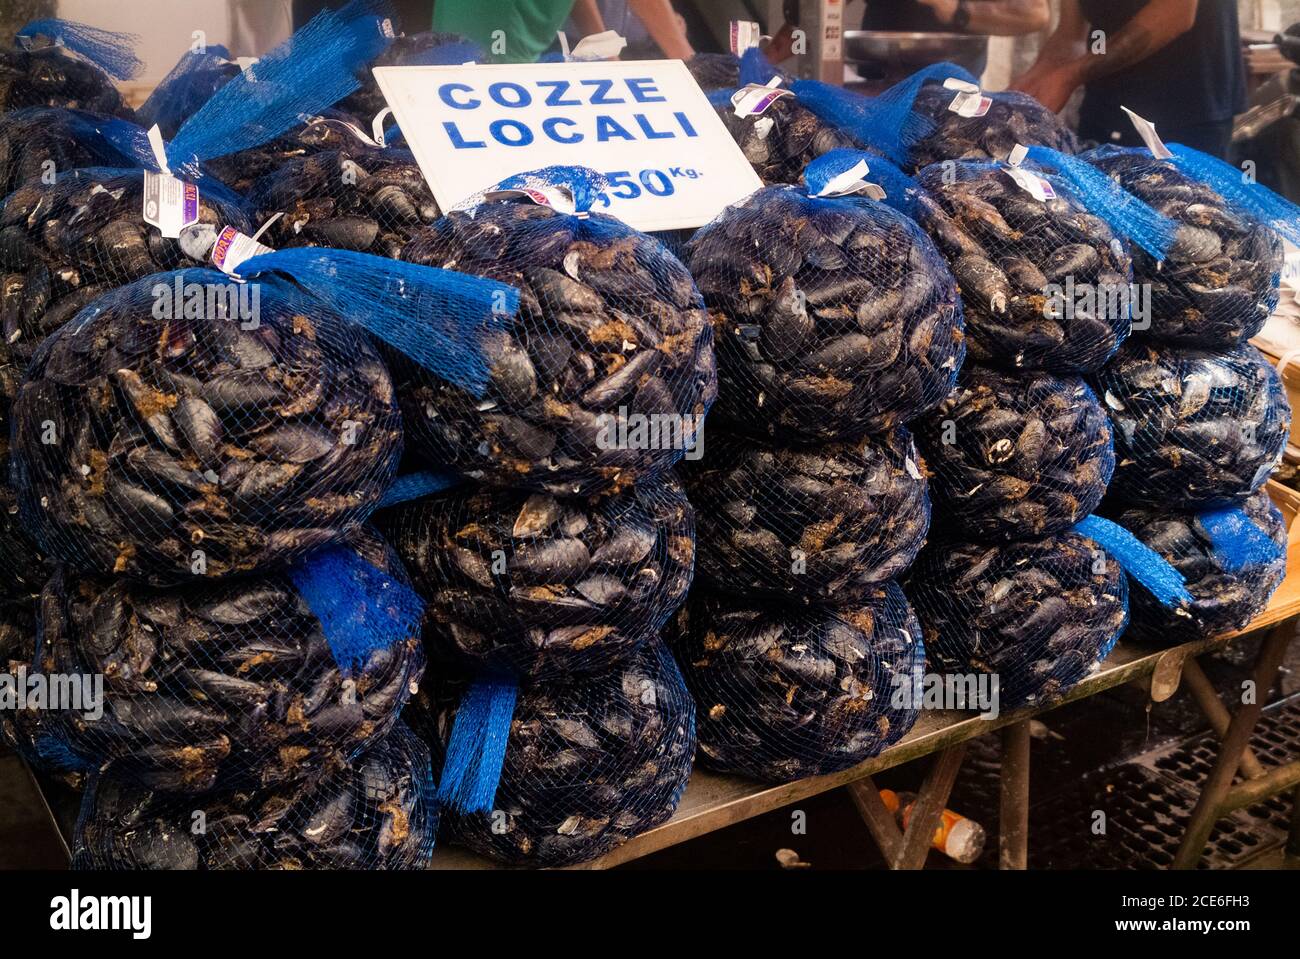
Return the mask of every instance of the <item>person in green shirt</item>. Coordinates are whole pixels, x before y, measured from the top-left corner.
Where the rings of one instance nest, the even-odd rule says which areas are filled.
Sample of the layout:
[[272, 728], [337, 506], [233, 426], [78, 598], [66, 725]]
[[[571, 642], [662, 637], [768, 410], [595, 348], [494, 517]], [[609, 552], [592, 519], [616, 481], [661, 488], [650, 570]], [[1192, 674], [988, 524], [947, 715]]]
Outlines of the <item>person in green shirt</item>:
[[574, 5], [574, 0], [435, 0], [432, 27], [434, 31], [454, 33], [479, 43], [495, 62], [535, 62], [556, 40], [557, 33], [568, 17]]

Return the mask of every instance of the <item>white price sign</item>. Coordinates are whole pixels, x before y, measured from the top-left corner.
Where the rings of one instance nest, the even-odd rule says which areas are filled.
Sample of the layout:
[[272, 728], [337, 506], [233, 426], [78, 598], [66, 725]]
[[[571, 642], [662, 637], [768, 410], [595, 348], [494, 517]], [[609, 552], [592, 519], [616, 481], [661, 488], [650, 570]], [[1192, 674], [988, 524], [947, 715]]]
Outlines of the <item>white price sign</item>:
[[611, 213], [641, 231], [698, 227], [763, 185], [681, 60], [548, 63], [544, 64], [376, 67], [373, 72], [439, 205], [445, 210], [513, 175], [552, 165], [584, 165], [605, 175], [610, 187], [591, 209]]

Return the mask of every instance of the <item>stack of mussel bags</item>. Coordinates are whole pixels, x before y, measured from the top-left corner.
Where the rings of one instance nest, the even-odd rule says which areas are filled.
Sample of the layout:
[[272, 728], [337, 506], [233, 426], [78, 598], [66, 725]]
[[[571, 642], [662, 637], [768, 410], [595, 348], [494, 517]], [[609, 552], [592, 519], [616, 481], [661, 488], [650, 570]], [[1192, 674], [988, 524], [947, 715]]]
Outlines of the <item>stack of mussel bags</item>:
[[1243, 628], [1264, 608], [1285, 574], [1287, 533], [1282, 515], [1264, 486], [1286, 447], [1291, 413], [1278, 373], [1248, 340], [1258, 332], [1278, 302], [1283, 239], [1300, 240], [1300, 210], [1233, 168], [1173, 143], [1157, 158], [1149, 148], [1095, 147], [1081, 157], [1178, 225], [1163, 260], [1135, 249], [1133, 271], [1145, 315], [1118, 353], [1090, 377], [1111, 421], [1117, 458], [1113, 481], [1102, 509], [1168, 560], [1184, 576], [1192, 601], [1171, 611], [1158, 603], [1140, 586], [1133, 591], [1131, 637], [1151, 643], [1172, 644]]
[[695, 705], [659, 633], [687, 596], [695, 566], [695, 515], [672, 466], [701, 441], [701, 426], [718, 390], [712, 330], [702, 300], [686, 267], [657, 240], [590, 208], [605, 184], [594, 171], [564, 166], [515, 177], [416, 233], [403, 252], [405, 260], [500, 280], [520, 290], [518, 315], [487, 340], [488, 382], [479, 394], [450, 386], [409, 364], [399, 369], [397, 390], [413, 457], [456, 473], [452, 489], [395, 506], [380, 521], [428, 604], [424, 642], [435, 668], [408, 710], [413, 726], [434, 750], [447, 836], [479, 853], [512, 865], [559, 866], [594, 858], [671, 816], [689, 778], [695, 751]]
[[925, 659], [920, 626], [896, 579], [912, 564], [926, 537], [931, 512], [924, 467], [906, 423], [933, 408], [950, 391], [966, 351], [957, 287], [934, 244], [910, 219], [862, 192], [876, 189], [873, 156], [845, 148], [828, 151], [799, 172], [799, 184], [773, 183], [729, 208], [690, 239], [686, 258], [706, 303], [716, 339], [720, 392], [703, 445], [679, 469], [697, 514], [697, 585], [669, 631], [670, 643], [696, 701], [700, 763], [714, 769], [771, 781], [786, 781], [851, 767], [898, 741], [914, 723], [917, 710], [899, 698]]
[[[222, 273], [203, 268], [223, 225], [251, 234], [250, 204], [205, 173], [183, 173], [199, 186], [198, 220], [169, 239], [142, 217], [142, 177], [130, 141], [103, 137], [108, 123], [76, 114], [77, 103], [49, 103], [51, 129], [67, 136], [55, 183], [25, 177], [42, 159], [15, 135], [28, 127], [22, 111], [0, 115], [11, 167], [0, 166], [7, 193], [0, 210], [1, 311], [0, 388], [5, 483], [0, 491], [0, 554], [6, 573], [0, 615], [0, 657], [11, 672], [99, 679], [74, 699], [36, 702], [5, 716], [0, 731], [30, 762], [87, 786], [76, 838], [76, 865], [94, 868], [419, 868], [428, 862], [439, 823], [431, 751], [399, 718], [424, 672], [420, 601], [396, 555], [367, 520], [390, 489], [403, 447], [402, 419], [389, 358], [339, 303], [303, 291], [324, 285], [263, 276], [259, 302], [194, 303], [209, 287], [234, 288]], [[368, 11], [323, 15], [258, 65], [262, 80], [309, 77], [344, 82], [275, 85], [296, 99], [286, 116], [327, 105], [357, 86], [344, 65], [374, 55], [360, 38], [380, 35]], [[234, 140], [255, 154], [276, 131], [262, 112]], [[82, 137], [120, 169], [66, 169], [62, 163], [104, 162], [77, 152]], [[368, 312], [399, 309], [382, 301], [383, 275], [367, 295]], [[31, 83], [49, 85], [48, 71], [33, 65]], [[193, 145], [197, 126], [186, 123], [176, 133]], [[443, 371], [456, 382], [474, 382], [464, 371]], [[198, 127], [215, 128], [211, 115], [197, 113]]]
[[[1129, 289], [1133, 252], [1142, 242], [1162, 252], [1171, 228], [1156, 214], [1073, 156], [1074, 138], [1047, 109], [1020, 94], [971, 95], [974, 78], [952, 65], [936, 65], [868, 102], [800, 81], [798, 99], [824, 121], [901, 165], [885, 201], [915, 220], [959, 285], [969, 350], [952, 390], [911, 424], [928, 475], [934, 508], [930, 539], [903, 583], [920, 619], [928, 666], [932, 673], [990, 677], [972, 708], [1003, 709], [1053, 700], [1074, 685], [1110, 651], [1129, 619], [1127, 570], [1152, 581], [1158, 604], [1180, 602], [1184, 595], [1175, 573], [1094, 513], [1102, 500], [1116, 463], [1112, 431], [1105, 409], [1086, 380], [1113, 356], [1131, 332], [1127, 305], [1113, 312], [1074, 300], [1074, 289]], [[883, 176], [889, 165], [873, 161]]]

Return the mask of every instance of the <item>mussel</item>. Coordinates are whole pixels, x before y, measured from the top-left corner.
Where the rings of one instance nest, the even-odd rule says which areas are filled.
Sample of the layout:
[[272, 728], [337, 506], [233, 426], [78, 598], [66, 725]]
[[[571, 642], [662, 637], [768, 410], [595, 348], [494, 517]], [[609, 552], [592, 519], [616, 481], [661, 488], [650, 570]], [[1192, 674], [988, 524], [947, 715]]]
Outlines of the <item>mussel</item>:
[[1112, 649], [1128, 622], [1128, 587], [1125, 572], [1095, 541], [1069, 530], [1043, 538], [1005, 543], [934, 541], [926, 547], [903, 585], [922, 625], [928, 670], [978, 682], [981, 674], [997, 679], [996, 708], [1001, 711], [1053, 701], [1074, 686]]
[[803, 603], [853, 604], [872, 594], [911, 565], [925, 540], [931, 513], [924, 472], [910, 434], [900, 426], [887, 433], [844, 443], [810, 447], [763, 445], [738, 436], [711, 432], [707, 457], [682, 472], [696, 515], [699, 577], [714, 589], [748, 598], [759, 596]]
[[81, 571], [121, 574], [159, 584], [253, 572], [283, 565], [344, 534], [374, 509], [395, 472], [401, 445], [401, 422], [387, 369], [361, 332], [287, 284], [265, 283], [248, 320], [241, 317], [243, 301], [224, 310], [181, 310], [186, 290], [227, 292], [241, 288], [214, 271], [182, 271], [139, 281], [112, 292], [45, 341], [32, 363], [14, 405], [14, 479], [24, 526], [47, 552]]
[[1151, 325], [1134, 333], [1155, 341], [1211, 348], [1231, 348], [1257, 334], [1277, 306], [1283, 255], [1282, 240], [1272, 229], [1234, 206], [1209, 186], [1183, 174], [1171, 161], [1154, 159], [1148, 151], [1101, 146], [1082, 156], [1117, 181], [1122, 187], [1180, 225], [1166, 259], [1159, 261], [1141, 249], [1134, 249], [1134, 280], [1150, 289]]
[[521, 290], [519, 312], [508, 328], [488, 334], [489, 383], [481, 398], [394, 359], [407, 437], [416, 451], [486, 484], [530, 489], [565, 496], [586, 496], [626, 489], [669, 468], [697, 444], [704, 416], [717, 394], [717, 377], [712, 331], [699, 294], [687, 269], [655, 240], [602, 213], [580, 218], [526, 201], [491, 200], [470, 211], [454, 211], [419, 233], [403, 253], [404, 260], [501, 280]]
[[267, 785], [236, 777], [201, 796], [177, 796], [151, 790], [112, 763], [96, 776], [86, 792], [73, 841], [73, 868], [81, 870], [410, 870], [426, 868], [434, 846], [439, 819], [427, 747], [402, 724], [358, 757], [346, 762], [333, 758], [312, 769], [308, 777], [291, 784]]
[[1291, 412], [1279, 375], [1254, 347], [1246, 343], [1224, 352], [1169, 346], [1160, 348], [1133, 341], [1091, 378], [1112, 422], [1117, 462], [1110, 489], [1118, 500], [1179, 509], [1198, 509], [1239, 503], [1260, 487], [1279, 460], [1287, 442]]
[[971, 358], [982, 363], [1010, 369], [1073, 373], [1093, 371], [1110, 357], [1130, 333], [1134, 304], [1129, 247], [1102, 218], [1091, 213], [1063, 181], [1054, 181], [1052, 196], [1042, 201], [1021, 187], [1004, 166], [980, 162], [940, 162], [922, 169], [916, 178], [924, 191], [916, 197], [915, 217], [946, 257], [961, 292]]
[[[424, 655], [416, 634], [352, 657], [334, 647], [325, 628], [285, 573], [244, 578], [231, 583], [151, 587], [118, 578], [79, 576], [59, 571], [41, 595], [39, 643], [47, 673], [103, 676], [103, 700], [98, 709], [63, 709], [56, 715], [61, 736], [79, 756], [97, 764], [110, 760], [151, 789], [195, 793], [211, 789], [223, 776], [242, 775], [262, 786], [302, 779], [325, 762], [347, 760], [386, 734], [423, 673]], [[399, 560], [374, 532], [360, 526], [348, 539], [349, 547], [375, 567], [406, 583]], [[384, 597], [368, 597], [366, 616], [378, 622], [393, 615]]]
[[848, 133], [822, 120], [792, 95], [775, 94], [774, 98], [762, 112], [739, 117], [732, 102], [724, 101], [717, 111], [745, 157], [765, 184], [797, 184], [808, 164], [817, 157], [839, 148], [860, 148], [858, 142]]
[[[1194, 602], [1173, 610], [1159, 603], [1140, 583], [1131, 590], [1132, 622], [1127, 637], [1146, 642], [1173, 645], [1243, 628], [1268, 605], [1269, 599], [1285, 575], [1287, 534], [1282, 512], [1271, 502], [1267, 490], [1261, 488], [1242, 502], [1233, 516], [1222, 510], [1180, 513], [1157, 504], [1147, 507], [1117, 505], [1115, 519], [1182, 573]], [[1225, 522], [1250, 524], [1277, 546], [1272, 559], [1254, 558], [1239, 564], [1231, 554], [1222, 556], [1212, 535]]]
[[889, 581], [867, 604], [833, 607], [766, 606], [697, 590], [665, 634], [696, 702], [700, 762], [714, 769], [780, 783], [842, 770], [874, 756], [903, 737], [913, 724], [920, 706], [909, 694], [925, 660], [920, 627], [900, 587]]
[[649, 483], [598, 501], [556, 498], [550, 494], [475, 488], [417, 502], [385, 514], [382, 526], [411, 573], [416, 590], [428, 599], [426, 642], [433, 653], [532, 680], [555, 679], [611, 667], [632, 654], [650, 633], [656, 633], [684, 599], [691, 583], [695, 552], [694, 513], [678, 481], [669, 474], [662, 483]]
[[[518, 695], [492, 812], [443, 815], [453, 839], [484, 855], [516, 866], [563, 866], [597, 857], [672, 816], [689, 777], [695, 748], [695, 707], [675, 662], [659, 638], [650, 639], [623, 665], [600, 674], [522, 688]], [[464, 683], [450, 680], [426, 684], [407, 710], [407, 719], [433, 750], [435, 771], [441, 768]]]
[[950, 390], [965, 354], [962, 315], [955, 282], [932, 242], [905, 216], [866, 198], [817, 199], [791, 187], [768, 187], [733, 206], [695, 234], [689, 245], [689, 263], [713, 320], [720, 384], [716, 414], [740, 430], [789, 442], [823, 442], [885, 431], [931, 408]]
[[1094, 393], [1080, 377], [1031, 372], [1015, 375], [969, 364], [961, 370], [957, 387], [933, 413], [914, 424], [916, 439], [930, 473], [930, 490], [938, 512], [959, 524], [964, 535], [974, 540], [1034, 538], [1066, 529], [1094, 511], [1104, 495], [1115, 464], [1109, 420]]

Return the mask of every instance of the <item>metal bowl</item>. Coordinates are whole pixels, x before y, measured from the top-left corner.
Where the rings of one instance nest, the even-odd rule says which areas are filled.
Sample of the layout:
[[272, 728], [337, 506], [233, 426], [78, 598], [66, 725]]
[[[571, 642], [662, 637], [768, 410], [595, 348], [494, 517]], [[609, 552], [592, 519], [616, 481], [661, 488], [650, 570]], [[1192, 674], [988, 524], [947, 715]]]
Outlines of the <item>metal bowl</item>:
[[863, 76], [892, 77], [906, 75], [932, 63], [947, 61], [955, 63], [978, 75], [987, 56], [988, 36], [935, 32], [868, 31], [846, 31], [844, 35], [844, 60], [858, 66]]

